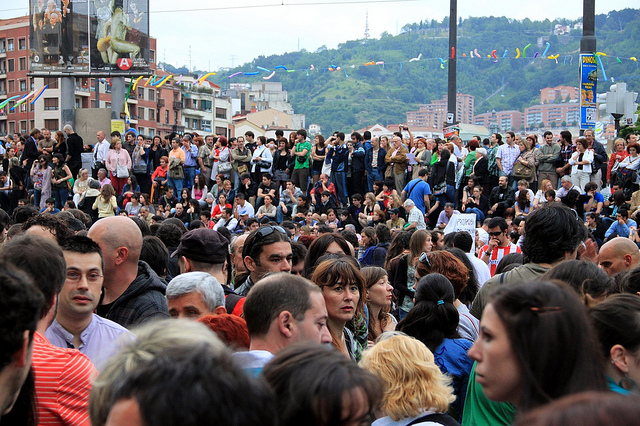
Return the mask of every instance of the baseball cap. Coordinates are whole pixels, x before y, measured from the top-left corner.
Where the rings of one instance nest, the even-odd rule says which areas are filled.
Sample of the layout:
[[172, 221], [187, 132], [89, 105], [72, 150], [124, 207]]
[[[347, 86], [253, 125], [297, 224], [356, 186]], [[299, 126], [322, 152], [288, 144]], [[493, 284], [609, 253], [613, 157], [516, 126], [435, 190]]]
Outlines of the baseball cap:
[[197, 228], [186, 233], [180, 238], [180, 243], [176, 251], [172, 253], [171, 257], [180, 256], [184, 256], [189, 259], [195, 261], [216, 264], [224, 263], [227, 257], [229, 241], [226, 238], [216, 231], [204, 228]]

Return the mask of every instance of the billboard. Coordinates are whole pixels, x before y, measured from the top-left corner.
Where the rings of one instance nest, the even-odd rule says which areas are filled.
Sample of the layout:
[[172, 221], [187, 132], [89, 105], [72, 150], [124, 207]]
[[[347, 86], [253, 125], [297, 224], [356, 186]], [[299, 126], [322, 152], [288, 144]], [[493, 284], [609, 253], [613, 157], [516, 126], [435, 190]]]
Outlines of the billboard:
[[30, 71], [89, 71], [88, 20], [88, 13], [87, 0], [82, 1], [70, 0], [30, 0]]
[[149, 47], [149, 0], [88, 0], [90, 11], [89, 21], [90, 33], [90, 59], [92, 71], [108, 71], [117, 73], [119, 71], [148, 71], [150, 54]]
[[580, 54], [580, 107], [581, 112], [580, 129], [592, 129], [595, 127], [597, 116], [596, 94], [597, 86], [597, 64], [595, 55], [591, 54]]
[[36, 72], [41, 71], [54, 72], [58, 71], [86, 73], [90, 71], [114, 73], [130, 71], [148, 72], [150, 55], [149, 44], [149, 0], [30, 0], [30, 70]]

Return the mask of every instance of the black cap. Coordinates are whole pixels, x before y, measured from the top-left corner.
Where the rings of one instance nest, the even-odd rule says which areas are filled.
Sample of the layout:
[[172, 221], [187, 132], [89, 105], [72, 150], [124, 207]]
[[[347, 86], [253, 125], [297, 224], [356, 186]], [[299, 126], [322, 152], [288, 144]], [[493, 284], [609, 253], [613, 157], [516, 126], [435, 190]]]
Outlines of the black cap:
[[391, 208], [393, 209], [389, 209], [389, 214], [399, 214], [399, 209], [397, 208]]
[[180, 243], [176, 251], [170, 257], [183, 256], [191, 260], [214, 264], [223, 264], [227, 258], [228, 248], [229, 242], [226, 238], [216, 231], [205, 228], [197, 228], [186, 233], [180, 238]]

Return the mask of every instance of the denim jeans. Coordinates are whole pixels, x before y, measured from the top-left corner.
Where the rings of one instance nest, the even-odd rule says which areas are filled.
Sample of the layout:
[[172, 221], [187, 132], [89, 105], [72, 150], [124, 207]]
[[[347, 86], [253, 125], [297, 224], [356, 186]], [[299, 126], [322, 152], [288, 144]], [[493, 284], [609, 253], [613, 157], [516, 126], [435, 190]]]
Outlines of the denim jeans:
[[37, 189], [34, 189], [34, 204], [39, 210], [40, 208], [40, 202], [42, 194], [42, 191]]
[[483, 223], [485, 219], [485, 216], [483, 212], [478, 208], [474, 207], [475, 208], [467, 208], [465, 211], [465, 213], [475, 213], [477, 217], [476, 218], [476, 222], [478, 222]]
[[330, 178], [334, 184], [336, 188], [336, 192], [339, 200], [344, 208], [348, 204], [348, 200], [346, 180], [346, 172], [342, 171], [332, 171]]
[[196, 174], [196, 170], [195, 166], [185, 166], [184, 169], [184, 177], [183, 186], [186, 186], [187, 188], [191, 188], [193, 187], [194, 179]]
[[382, 173], [376, 170], [372, 170], [371, 172], [367, 172], [367, 187], [369, 192], [373, 192], [373, 183], [376, 181], [383, 181], [384, 177]]
[[55, 188], [52, 188], [52, 194], [55, 200], [56, 204], [56, 208], [62, 210], [62, 209], [68, 198], [68, 189], [66, 188], [59, 189]]
[[168, 177], [167, 176], [168, 185], [174, 188], [174, 194], [180, 195], [183, 187], [183, 179], [176, 179]]

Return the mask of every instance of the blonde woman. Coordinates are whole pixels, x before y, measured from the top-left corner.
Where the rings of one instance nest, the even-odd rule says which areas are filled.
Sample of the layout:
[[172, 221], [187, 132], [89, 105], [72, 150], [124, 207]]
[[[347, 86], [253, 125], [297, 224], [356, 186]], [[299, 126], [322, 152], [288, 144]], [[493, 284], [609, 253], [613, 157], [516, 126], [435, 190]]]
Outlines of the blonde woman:
[[378, 376], [383, 382], [383, 397], [378, 419], [371, 425], [375, 426], [408, 425], [459, 425], [456, 421], [447, 414], [448, 407], [455, 399], [449, 377], [443, 374], [435, 363], [433, 354], [424, 344], [415, 339], [399, 333], [384, 333], [375, 346], [363, 354], [362, 367]]
[[89, 177], [89, 171], [83, 167], [79, 172], [73, 186], [73, 200], [76, 206], [79, 204], [82, 195], [89, 187], [89, 181], [93, 179]]

